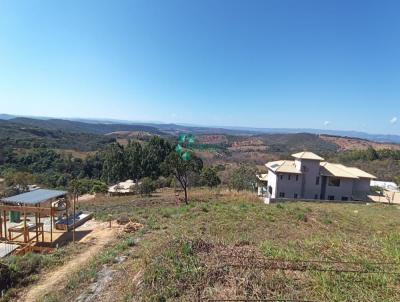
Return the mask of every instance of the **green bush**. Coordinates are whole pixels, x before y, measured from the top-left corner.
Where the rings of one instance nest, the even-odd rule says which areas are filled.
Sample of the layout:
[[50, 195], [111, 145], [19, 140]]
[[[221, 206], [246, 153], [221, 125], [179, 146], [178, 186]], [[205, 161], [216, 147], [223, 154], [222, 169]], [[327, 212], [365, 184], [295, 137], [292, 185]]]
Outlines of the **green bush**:
[[217, 170], [215, 168], [211, 167], [204, 167], [201, 173], [201, 184], [204, 185], [205, 185], [211, 188], [220, 185], [221, 181], [217, 174]]
[[33, 253], [29, 253], [23, 256], [11, 256], [5, 259], [0, 262], [0, 291], [7, 290], [8, 288], [27, 284], [31, 280], [32, 276], [36, 274], [46, 265], [45, 256]]
[[233, 172], [230, 179], [230, 187], [238, 191], [247, 190], [251, 191], [255, 189], [256, 177], [256, 171], [251, 167], [241, 163], [240, 167], [233, 171]]
[[151, 196], [151, 193], [155, 191], [156, 189], [156, 185], [154, 181], [149, 177], [146, 177], [141, 180], [141, 184], [139, 186], [139, 193], [143, 196]]

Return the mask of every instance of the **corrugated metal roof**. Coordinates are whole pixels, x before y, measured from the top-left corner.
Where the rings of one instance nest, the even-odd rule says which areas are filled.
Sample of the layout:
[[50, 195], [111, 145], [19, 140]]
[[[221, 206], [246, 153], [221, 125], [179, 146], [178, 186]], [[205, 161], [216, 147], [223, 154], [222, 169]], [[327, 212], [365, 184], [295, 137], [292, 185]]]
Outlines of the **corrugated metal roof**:
[[65, 191], [54, 190], [42, 189], [39, 189], [32, 191], [13, 196], [4, 198], [1, 199], [2, 202], [9, 203], [17, 203], [32, 204], [36, 204], [47, 201], [48, 200], [59, 197], [67, 194], [67, 192]]
[[299, 159], [316, 160], [321, 161], [325, 160], [323, 158], [312, 152], [310, 152], [304, 151], [306, 152], [301, 152], [293, 154], [292, 153], [292, 157]]

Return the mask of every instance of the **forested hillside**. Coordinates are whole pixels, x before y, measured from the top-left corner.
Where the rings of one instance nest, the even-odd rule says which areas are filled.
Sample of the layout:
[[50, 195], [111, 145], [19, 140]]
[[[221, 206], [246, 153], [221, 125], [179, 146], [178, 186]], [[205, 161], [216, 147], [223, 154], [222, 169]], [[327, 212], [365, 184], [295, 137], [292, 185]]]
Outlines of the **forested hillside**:
[[73, 121], [61, 119], [51, 119], [43, 120], [39, 119], [21, 118], [15, 118], [8, 121], [18, 124], [32, 127], [36, 127], [44, 129], [55, 130], [60, 130], [70, 132], [78, 132], [100, 134], [105, 134], [118, 131], [143, 131], [159, 135], [164, 134], [163, 132], [154, 127], [142, 125], [121, 124], [109, 123], [89, 123], [85, 122]]
[[54, 129], [22, 124], [9, 121], [4, 121], [0, 120], [0, 139], [1, 145], [13, 148], [22, 148], [26, 149], [35, 148], [46, 148], [69, 149], [84, 151], [95, 151], [103, 148], [107, 145], [115, 141], [115, 139], [111, 137], [107, 137], [103, 135], [84, 132], [75, 132], [63, 130], [59, 128]]

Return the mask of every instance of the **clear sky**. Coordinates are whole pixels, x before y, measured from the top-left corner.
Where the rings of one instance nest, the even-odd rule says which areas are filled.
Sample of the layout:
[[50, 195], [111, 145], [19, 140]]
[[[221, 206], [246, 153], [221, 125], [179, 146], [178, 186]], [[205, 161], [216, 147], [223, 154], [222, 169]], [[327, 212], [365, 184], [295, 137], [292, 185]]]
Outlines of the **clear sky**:
[[93, 1], [85, 0], [69, 1], [0, 0], [0, 113], [62, 117], [101, 118], [233, 126], [340, 129], [400, 134], [400, 63], [400, 1], [369, 0], [315, 1], [305, 0], [193, 0]]

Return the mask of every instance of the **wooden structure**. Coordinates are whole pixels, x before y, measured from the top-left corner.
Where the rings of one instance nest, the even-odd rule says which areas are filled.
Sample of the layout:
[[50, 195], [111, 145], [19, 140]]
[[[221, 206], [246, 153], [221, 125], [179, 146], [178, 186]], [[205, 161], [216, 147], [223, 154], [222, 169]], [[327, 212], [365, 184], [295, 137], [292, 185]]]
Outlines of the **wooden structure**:
[[[58, 214], [58, 209], [52, 205], [56, 199], [64, 198], [67, 206], [67, 192], [56, 190], [38, 189], [36, 190], [20, 194], [15, 196], [3, 198], [0, 201], [0, 216], [4, 216], [0, 220], [1, 224], [0, 231], [0, 237], [4, 242], [9, 243], [24, 244], [30, 246], [34, 241], [39, 242], [44, 242], [44, 224], [41, 220], [46, 216], [50, 217], [50, 242], [53, 242], [53, 231], [54, 217]], [[15, 212], [20, 213], [23, 218], [23, 223], [9, 227], [7, 225], [7, 213], [11, 212]], [[27, 215], [29, 214], [34, 215], [34, 222], [28, 222]], [[16, 241], [22, 236], [22, 241]], [[68, 206], [65, 211], [68, 213]], [[29, 235], [33, 232], [34, 236]]]

